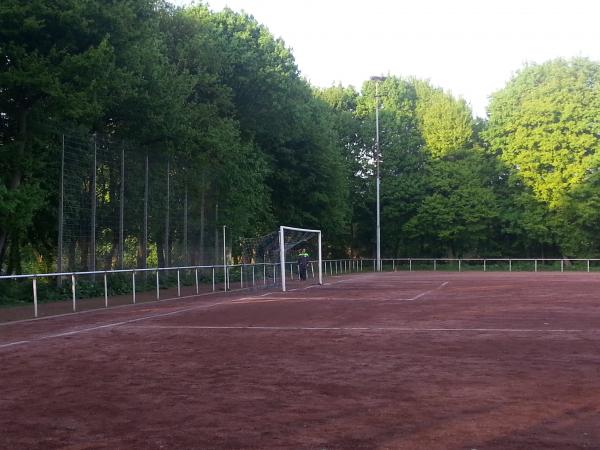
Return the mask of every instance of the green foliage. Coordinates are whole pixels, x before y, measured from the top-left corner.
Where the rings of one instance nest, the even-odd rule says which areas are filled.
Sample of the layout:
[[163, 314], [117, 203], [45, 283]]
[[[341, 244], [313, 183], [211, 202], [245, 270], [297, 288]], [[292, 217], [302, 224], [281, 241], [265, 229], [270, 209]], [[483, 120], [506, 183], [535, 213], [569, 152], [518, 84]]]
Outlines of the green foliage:
[[[172, 161], [178, 177], [197, 201], [191, 214], [204, 216], [203, 236], [224, 224], [233, 236], [258, 236], [281, 224], [323, 228], [329, 255], [373, 256], [375, 245], [375, 83], [367, 80], [360, 91], [339, 85], [315, 90], [301, 77], [291, 50], [251, 16], [227, 10], [214, 14], [203, 3], [180, 9], [156, 0], [109, 2], [98, 0], [5, 0], [0, 6], [0, 271], [13, 273], [50, 267], [56, 254], [56, 221], [60, 142], [57, 136], [64, 131], [87, 136], [94, 132], [119, 139], [157, 161]], [[526, 66], [500, 91], [492, 96], [488, 121], [474, 120], [467, 104], [425, 81], [390, 76], [378, 86], [380, 97], [381, 201], [383, 254], [387, 256], [596, 256], [600, 254], [600, 152], [600, 65], [579, 57]], [[127, 244], [133, 254], [140, 243], [139, 213], [126, 216]], [[102, 209], [115, 210], [119, 183], [107, 181], [99, 189]], [[161, 264], [164, 231], [157, 229], [150, 252], [152, 264]], [[115, 245], [108, 236], [99, 249], [110, 258]], [[92, 295], [97, 287], [82, 284], [81, 289]], [[115, 293], [127, 290], [126, 285], [114, 284]], [[133, 173], [131, 183], [139, 183], [140, 173]]]
[[[590, 227], [587, 221], [593, 217], [586, 205], [596, 204], [589, 185], [594, 183], [589, 177], [599, 169], [600, 125], [596, 119], [600, 111], [600, 65], [586, 59], [578, 58], [568, 61], [559, 59], [540, 65], [528, 65], [515, 76], [504, 89], [494, 94], [489, 110], [489, 124], [484, 136], [493, 152], [507, 167], [507, 183], [516, 198], [530, 197], [532, 204], [543, 205], [544, 213], [538, 210], [538, 214], [524, 213], [520, 221], [524, 229], [539, 228], [537, 236], [558, 245], [566, 254], [589, 255], [593, 247], [589, 234]], [[522, 209], [526, 211], [536, 209], [524, 203]]]

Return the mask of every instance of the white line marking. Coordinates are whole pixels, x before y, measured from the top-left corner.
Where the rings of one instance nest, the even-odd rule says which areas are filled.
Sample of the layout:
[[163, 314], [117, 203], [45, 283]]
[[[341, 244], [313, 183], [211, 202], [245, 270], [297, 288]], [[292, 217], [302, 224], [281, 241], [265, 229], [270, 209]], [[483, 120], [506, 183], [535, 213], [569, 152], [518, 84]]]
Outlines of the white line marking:
[[[167, 313], [153, 314], [124, 321], [115, 322], [67, 332], [37, 337], [27, 341], [19, 341], [0, 345], [0, 348], [3, 348], [19, 344], [24, 344], [56, 338], [71, 336], [92, 331], [116, 327], [150, 319], [166, 317], [190, 311], [202, 309], [207, 309], [228, 304], [235, 304], [233, 300], [229, 299], [217, 303], [197, 305], [168, 312]], [[263, 297], [272, 293], [267, 293], [260, 296]], [[142, 303], [138, 305], [148, 305], [148, 303]], [[194, 297], [198, 295], [192, 295], [188, 297]], [[302, 288], [306, 289], [312, 286]], [[254, 297], [245, 297], [249, 299]], [[181, 299], [185, 297], [177, 297]]]
[[440, 285], [433, 289], [426, 291], [415, 296], [409, 299], [398, 299], [394, 301], [415, 301], [422, 297], [442, 288], [449, 284], [449, 283], [450, 282], [446, 281]]
[[62, 333], [54, 334], [33, 338], [27, 341], [21, 341], [10, 343], [0, 345], [0, 348], [7, 347], [13, 345], [29, 343], [51, 339], [75, 335], [102, 329], [110, 328], [156, 318], [166, 317], [193, 310], [204, 309], [208, 309], [217, 306], [227, 304], [231, 304], [230, 300], [207, 305], [204, 304], [165, 313], [155, 314], [140, 317], [124, 321], [114, 322], [106, 324]]
[[[203, 297], [221, 294], [227, 294], [235, 292], [247, 291], [252, 288], [245, 288], [227, 291], [203, 292], [205, 293], [194, 294], [178, 297], [162, 298], [158, 300], [150, 300], [137, 303], [130, 303], [119, 305], [112, 305], [107, 308], [103, 307], [66, 313], [21, 320], [4, 322], [0, 323], [0, 327], [14, 325], [23, 323], [43, 321], [53, 319], [79, 315], [97, 312], [104, 312], [112, 310], [117, 310], [123, 308], [137, 308], [142, 305], [149, 306], [160, 304], [171, 301], [188, 299], [196, 297]], [[91, 299], [78, 299], [78, 304], [83, 303]], [[268, 293], [263, 295], [268, 295], [272, 293]]]
[[420, 328], [398, 327], [322, 327], [300, 326], [196, 326], [192, 325], [188, 326], [182, 325], [138, 325], [130, 328], [169, 329], [187, 329], [210, 330], [236, 330], [291, 331], [376, 331], [415, 332], [477, 332], [481, 333], [490, 332], [515, 333], [583, 333], [587, 332], [594, 333], [600, 333], [600, 329], [520, 329], [498, 328]]
[[3, 348], [18, 345], [29, 343], [31, 341], [17, 341], [12, 343], [4, 344], [0, 345], [0, 348]]

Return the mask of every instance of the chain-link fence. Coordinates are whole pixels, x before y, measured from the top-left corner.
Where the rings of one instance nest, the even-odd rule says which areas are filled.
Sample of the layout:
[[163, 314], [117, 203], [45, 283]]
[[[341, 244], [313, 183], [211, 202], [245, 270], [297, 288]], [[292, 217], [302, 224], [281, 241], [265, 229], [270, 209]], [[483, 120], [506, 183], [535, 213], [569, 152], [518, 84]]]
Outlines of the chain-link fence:
[[198, 183], [190, 184], [184, 163], [142, 148], [130, 146], [109, 136], [84, 136], [71, 134], [63, 136], [62, 141], [58, 222], [59, 229], [57, 271], [107, 270], [128, 268], [169, 267], [187, 265], [222, 263], [222, 243], [218, 229], [218, 204], [202, 192], [198, 192]]

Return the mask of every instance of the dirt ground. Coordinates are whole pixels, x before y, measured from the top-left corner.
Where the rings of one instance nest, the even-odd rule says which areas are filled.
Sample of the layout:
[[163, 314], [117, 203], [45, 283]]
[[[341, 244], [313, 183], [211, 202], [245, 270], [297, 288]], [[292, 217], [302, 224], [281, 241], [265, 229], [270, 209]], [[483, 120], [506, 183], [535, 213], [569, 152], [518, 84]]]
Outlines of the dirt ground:
[[259, 291], [215, 294], [0, 325], [0, 449], [234, 449], [599, 449], [600, 441], [600, 275], [577, 273], [474, 273], [398, 272], [330, 277], [322, 287], [293, 284], [289, 293]]

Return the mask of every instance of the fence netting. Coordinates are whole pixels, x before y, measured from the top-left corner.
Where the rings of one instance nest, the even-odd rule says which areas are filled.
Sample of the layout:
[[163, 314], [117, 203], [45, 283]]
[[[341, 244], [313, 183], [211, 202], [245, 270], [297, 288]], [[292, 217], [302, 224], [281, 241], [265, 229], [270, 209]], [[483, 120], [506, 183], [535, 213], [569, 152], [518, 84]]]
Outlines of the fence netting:
[[222, 263], [222, 243], [218, 229], [218, 206], [213, 198], [190, 191], [192, 183], [188, 183], [188, 174], [184, 163], [123, 142], [107, 136], [70, 134], [64, 136], [61, 157], [61, 179], [59, 215], [58, 271], [77, 271], [179, 266]]

